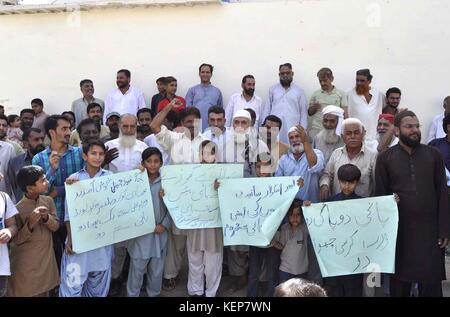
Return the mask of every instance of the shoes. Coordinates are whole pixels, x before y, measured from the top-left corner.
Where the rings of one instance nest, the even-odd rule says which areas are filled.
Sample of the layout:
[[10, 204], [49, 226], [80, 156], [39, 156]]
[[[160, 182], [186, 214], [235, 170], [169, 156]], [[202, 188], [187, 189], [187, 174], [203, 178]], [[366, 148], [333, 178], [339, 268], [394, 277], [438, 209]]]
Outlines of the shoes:
[[177, 282], [176, 278], [172, 278], [170, 279], [163, 279], [162, 288], [167, 291], [171, 291], [172, 290], [176, 287]]

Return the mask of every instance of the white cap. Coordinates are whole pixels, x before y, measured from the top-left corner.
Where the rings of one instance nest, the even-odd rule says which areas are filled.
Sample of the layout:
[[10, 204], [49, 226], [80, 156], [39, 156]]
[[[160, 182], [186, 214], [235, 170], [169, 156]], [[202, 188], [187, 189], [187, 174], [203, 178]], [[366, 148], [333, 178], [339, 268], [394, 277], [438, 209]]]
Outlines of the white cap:
[[337, 124], [335, 131], [336, 135], [341, 135], [342, 129], [342, 123], [344, 119], [344, 110], [341, 108], [334, 105], [327, 105], [329, 106], [324, 107], [322, 111], [322, 113], [323, 115], [328, 114], [334, 115], [338, 117], [338, 121]]
[[288, 131], [288, 135], [292, 132], [296, 132], [297, 131], [297, 127], [296, 126], [292, 126]]
[[249, 112], [245, 110], [241, 109], [243, 110], [239, 110], [235, 112], [233, 116], [233, 120], [238, 117], [248, 119], [251, 123], [251, 116]]

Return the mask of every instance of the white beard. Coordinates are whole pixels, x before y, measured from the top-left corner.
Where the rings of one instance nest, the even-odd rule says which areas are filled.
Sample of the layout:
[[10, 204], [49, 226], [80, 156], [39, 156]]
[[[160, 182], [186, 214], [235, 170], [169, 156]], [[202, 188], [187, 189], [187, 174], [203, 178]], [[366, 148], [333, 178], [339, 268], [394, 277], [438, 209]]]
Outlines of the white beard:
[[335, 129], [325, 129], [320, 132], [318, 137], [323, 139], [324, 140], [326, 144], [335, 144], [339, 141], [339, 137], [340, 136], [336, 135]]
[[121, 133], [120, 132], [119, 139], [119, 144], [124, 148], [132, 148], [136, 143], [136, 135], [124, 135]]
[[247, 131], [241, 132], [235, 132], [237, 131], [233, 129], [231, 130], [233, 139], [236, 144], [244, 144], [246, 140], [249, 140], [250, 134], [250, 129], [245, 130]]
[[293, 153], [303, 153], [304, 151], [304, 145], [302, 144], [298, 145], [295, 146], [291, 145], [290, 148]]
[[378, 141], [380, 142], [385, 135], [385, 133], [378, 133]]

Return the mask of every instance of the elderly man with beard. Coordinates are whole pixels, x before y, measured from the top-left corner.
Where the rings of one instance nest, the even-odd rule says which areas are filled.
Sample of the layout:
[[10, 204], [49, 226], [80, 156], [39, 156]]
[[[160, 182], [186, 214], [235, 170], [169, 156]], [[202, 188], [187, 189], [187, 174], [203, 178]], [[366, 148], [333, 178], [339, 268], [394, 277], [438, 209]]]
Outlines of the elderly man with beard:
[[[297, 125], [290, 128], [288, 132], [290, 148], [287, 154], [283, 155], [280, 160], [278, 166], [275, 176], [300, 176], [304, 181], [304, 186], [300, 188], [296, 196], [299, 199], [317, 202], [319, 190], [319, 177], [324, 168], [324, 158], [321, 150], [313, 149], [306, 131], [301, 125]], [[310, 240], [308, 246], [309, 261], [308, 268], [308, 279], [320, 284], [322, 281], [320, 269]]]
[[23, 193], [18, 184], [16, 176], [18, 172], [21, 168], [25, 166], [32, 165], [32, 160], [35, 155], [45, 149], [44, 142], [44, 132], [37, 128], [32, 128], [25, 131], [22, 137], [23, 144], [26, 152], [22, 154], [17, 156], [10, 160], [8, 168], [8, 177], [12, 191], [13, 191], [16, 203], [18, 202], [23, 198]]
[[263, 117], [265, 118], [268, 114], [275, 115], [281, 119], [283, 124], [279, 136], [281, 142], [288, 143], [288, 129], [293, 126], [299, 124], [305, 128], [307, 128], [308, 113], [307, 110], [307, 102], [304, 90], [294, 83], [293, 82], [294, 73], [292, 70], [292, 66], [290, 63], [286, 63], [279, 66], [279, 82], [271, 87], [269, 91], [269, 99], [267, 104], [264, 108]]
[[345, 146], [335, 150], [332, 154], [326, 166], [323, 174], [320, 180], [320, 189], [319, 200], [324, 201], [340, 192], [340, 188], [337, 173], [338, 169], [345, 164], [352, 164], [358, 167], [361, 172], [361, 179], [355, 190], [356, 194], [362, 197], [368, 197], [373, 195], [374, 191], [374, 175], [377, 152], [366, 147], [364, 143], [364, 139], [366, 132], [364, 126], [361, 121], [355, 118], [348, 118], [343, 121], [342, 126], [342, 135]]
[[329, 105], [322, 109], [322, 119], [323, 129], [314, 137], [313, 142], [313, 148], [320, 150], [324, 154], [325, 165], [327, 164], [332, 153], [338, 148], [344, 146], [343, 141], [341, 137], [342, 127], [342, 122], [344, 118], [344, 110], [341, 108], [333, 105]]
[[[141, 158], [142, 152], [148, 147], [145, 143], [136, 139], [137, 117], [132, 114], [125, 114], [121, 116], [119, 124], [119, 138], [106, 142], [105, 146], [110, 149], [118, 149], [118, 157], [112, 160], [109, 164], [109, 170], [115, 173], [130, 171], [139, 167], [141, 163]], [[121, 242], [114, 245], [114, 258], [112, 268], [111, 295], [114, 295], [120, 291], [122, 281], [119, 279], [122, 273], [123, 268], [126, 256], [126, 242]]]
[[[96, 137], [101, 139], [107, 137], [110, 133], [109, 128], [101, 124], [102, 120], [102, 108], [100, 104], [96, 103], [92, 103], [87, 106], [87, 111], [88, 119], [93, 120], [98, 127], [100, 127], [99, 135]], [[78, 128], [81, 123], [84, 119], [78, 123], [77, 129], [73, 131], [70, 140], [70, 144], [76, 146], [82, 146], [82, 138], [80, 137], [80, 133]]]
[[377, 160], [376, 175], [376, 194], [380, 196], [397, 193], [400, 199], [398, 207], [399, 211], [399, 219], [396, 251], [395, 272], [392, 276], [390, 284], [391, 296], [409, 296], [412, 283], [419, 283], [419, 296], [430, 297], [442, 297], [442, 288], [441, 281], [446, 279], [444, 250], [448, 244], [450, 235], [450, 211], [442, 156], [436, 148], [421, 144], [421, 134], [419, 120], [412, 111], [404, 111], [395, 117], [395, 133], [400, 139], [399, 143], [380, 154]]
[[[238, 110], [234, 115], [232, 121], [232, 127], [229, 131], [225, 140], [225, 144], [219, 144], [218, 162], [229, 163], [244, 163], [244, 177], [254, 177], [256, 174], [256, 161], [258, 154], [264, 153], [268, 153], [268, 147], [262, 140], [258, 139], [257, 134], [251, 132], [251, 116], [249, 112], [245, 110]], [[235, 291], [244, 287], [247, 282], [248, 258], [249, 246], [239, 245], [234, 246], [230, 246], [227, 251], [228, 269], [229, 273], [233, 278], [233, 282], [230, 291]]]
[[238, 110], [234, 115], [232, 121], [232, 127], [227, 134], [224, 145], [219, 143], [218, 149], [220, 148], [218, 162], [229, 163], [244, 163], [244, 177], [253, 177], [256, 175], [255, 166], [256, 159], [258, 154], [269, 152], [267, 145], [260, 139], [258, 137], [256, 133], [252, 133], [251, 126], [251, 116], [249, 112], [245, 110]]
[[378, 144], [377, 148], [378, 152], [382, 152], [393, 146], [397, 144], [399, 140], [394, 134], [394, 116], [390, 114], [380, 114], [378, 120], [377, 130], [378, 136]]
[[[181, 102], [175, 97], [171, 102], [160, 111], [153, 120], [150, 126], [152, 130], [155, 134], [156, 140], [165, 152], [169, 153], [172, 164], [187, 164], [200, 163], [200, 153], [201, 143], [206, 139], [200, 132], [201, 112], [195, 107], [189, 107], [180, 111], [181, 123], [183, 132], [170, 131], [163, 123], [171, 111], [175, 111], [182, 106]], [[171, 290], [175, 288], [180, 270], [186, 255], [186, 237], [185, 233], [172, 224], [172, 229], [169, 233], [168, 248], [164, 266], [164, 273], [163, 288], [166, 290]]]
[[112, 90], [108, 95], [105, 101], [104, 122], [106, 122], [106, 118], [108, 114], [112, 112], [116, 112], [121, 115], [126, 114], [131, 114], [136, 115], [138, 110], [146, 107], [144, 95], [139, 89], [135, 87], [130, 85], [131, 77], [131, 71], [124, 69], [122, 69], [117, 72], [116, 83], [118, 88]]
[[226, 108], [225, 118], [227, 127], [231, 127], [233, 115], [238, 111], [247, 108], [254, 110], [256, 115], [255, 126], [259, 127], [262, 119], [263, 103], [261, 98], [254, 94], [255, 92], [255, 79], [253, 75], [245, 75], [242, 80], [241, 86], [243, 90], [241, 93], [237, 93], [232, 95]]
[[365, 139], [365, 146], [375, 151], [376, 151], [377, 143], [377, 122], [378, 116], [382, 111], [385, 101], [384, 96], [381, 92], [370, 86], [373, 77], [371, 74], [369, 69], [361, 69], [356, 72], [356, 87], [348, 93], [348, 103], [349, 117], [356, 118], [360, 120], [363, 124], [366, 132]]
[[323, 154], [320, 150], [314, 149], [309, 141], [309, 138], [305, 130], [302, 126], [298, 125], [290, 128], [288, 132], [290, 148], [287, 154], [283, 155], [280, 160], [278, 166], [275, 176], [301, 176], [304, 181], [304, 186], [299, 191], [296, 196], [297, 199], [308, 200], [313, 202], [317, 202], [319, 191], [319, 180], [320, 174], [325, 167]]

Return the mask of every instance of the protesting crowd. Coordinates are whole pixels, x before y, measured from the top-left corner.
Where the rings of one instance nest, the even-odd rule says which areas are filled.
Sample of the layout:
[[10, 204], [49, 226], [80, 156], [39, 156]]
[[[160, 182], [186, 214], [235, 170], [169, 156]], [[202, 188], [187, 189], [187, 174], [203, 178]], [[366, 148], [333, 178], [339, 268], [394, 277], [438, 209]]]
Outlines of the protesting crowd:
[[[450, 236], [450, 96], [444, 99], [442, 111], [434, 118], [426, 139], [421, 136], [421, 121], [412, 110], [413, 106], [401, 106], [402, 91], [394, 86], [383, 93], [373, 86], [373, 76], [369, 69], [357, 70], [354, 88], [346, 92], [333, 86], [334, 76], [330, 68], [321, 68], [317, 74], [320, 87], [307, 98], [304, 90], [294, 83], [294, 71], [290, 62], [279, 66], [279, 81], [270, 88], [267, 101], [256, 95], [256, 78], [246, 74], [241, 81], [242, 90], [230, 96], [226, 105], [221, 90], [212, 84], [213, 66], [205, 63], [199, 66], [200, 83], [190, 88], [185, 97], [177, 95], [177, 79], [171, 76], [156, 79], [157, 92], [147, 104], [142, 90], [131, 84], [131, 71], [124, 69], [117, 71], [116, 86], [102, 99], [96, 98], [93, 80], [85, 79], [80, 81], [81, 96], [60, 114], [47, 115], [42, 98], [32, 99], [30, 106], [13, 115], [0, 106], [0, 297], [52, 297], [160, 296], [162, 290], [172, 292], [180, 282], [180, 271], [187, 261], [188, 267], [187, 293], [191, 296], [216, 297], [223, 275], [232, 279], [231, 292], [247, 287], [247, 297], [284, 296], [301, 292], [302, 284], [307, 283], [317, 296], [343, 297], [406, 296], [442, 296], [442, 282], [445, 278], [445, 254]], [[244, 178], [297, 177], [298, 191], [268, 246], [240, 245], [224, 246], [223, 227], [182, 229], [177, 227], [164, 201], [168, 189], [162, 186], [161, 169], [165, 166], [183, 164], [242, 164]], [[315, 203], [352, 200], [393, 194], [398, 208], [398, 225], [394, 274], [378, 274], [379, 283], [369, 283], [373, 276], [363, 273], [326, 277], [322, 276], [303, 211]], [[81, 253], [74, 252], [70, 209], [66, 197], [66, 189], [80, 181], [136, 170], [147, 173], [156, 227], [151, 233]], [[217, 179], [212, 186], [217, 192], [223, 184]]]

